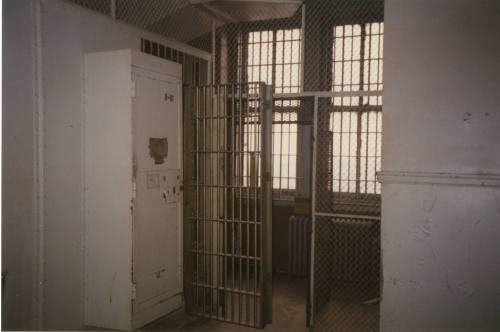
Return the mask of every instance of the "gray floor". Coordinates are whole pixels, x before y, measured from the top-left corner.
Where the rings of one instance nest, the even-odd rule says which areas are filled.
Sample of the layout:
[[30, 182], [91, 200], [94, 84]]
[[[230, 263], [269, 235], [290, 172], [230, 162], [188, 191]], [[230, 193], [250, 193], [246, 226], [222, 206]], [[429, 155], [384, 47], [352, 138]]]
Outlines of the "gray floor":
[[[307, 331], [306, 325], [305, 306], [307, 291], [306, 279], [299, 279], [289, 280], [288, 277], [275, 277], [274, 282], [273, 307], [273, 323], [266, 326], [262, 331], [277, 331], [298, 332]], [[214, 332], [218, 331], [252, 332], [259, 331], [252, 328], [190, 316], [181, 311], [173, 313], [150, 324], [141, 329], [141, 331], [207, 331]]]

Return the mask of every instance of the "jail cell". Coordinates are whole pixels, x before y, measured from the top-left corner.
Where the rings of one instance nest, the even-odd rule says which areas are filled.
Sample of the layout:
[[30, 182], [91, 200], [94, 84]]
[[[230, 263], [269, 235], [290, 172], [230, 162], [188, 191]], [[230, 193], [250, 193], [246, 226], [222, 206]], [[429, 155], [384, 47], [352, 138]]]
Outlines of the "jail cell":
[[188, 141], [190, 166], [188, 170], [189, 187], [186, 192], [190, 196], [188, 211], [189, 218], [186, 248], [186, 301], [188, 311], [201, 316], [261, 328], [268, 318], [266, 314], [267, 306], [265, 278], [271, 272], [266, 264], [266, 252], [270, 220], [266, 211], [269, 207], [270, 185], [268, 163], [270, 156], [270, 109], [266, 109], [271, 102], [265, 100], [266, 90], [263, 84], [247, 84], [243, 85], [224, 85], [186, 88], [185, 94], [190, 107], [186, 122], [190, 135], [186, 135]]
[[[117, 19], [160, 32], [170, 29], [172, 35], [201, 50], [211, 53], [211, 61], [206, 64], [195, 59], [186, 63], [186, 55], [149, 40], [141, 40], [141, 49], [146, 53], [186, 64], [196, 73], [208, 71], [206, 79], [212, 86], [200, 87], [201, 81], [185, 82], [195, 87], [185, 89], [184, 107], [185, 125], [185, 174], [187, 181], [185, 191], [185, 288], [188, 311], [202, 316], [250, 326], [263, 326], [268, 320], [263, 313], [269, 304], [264, 290], [269, 283], [262, 279], [266, 260], [270, 257], [266, 252], [265, 214], [270, 212], [272, 195], [275, 204], [290, 204], [294, 209], [302, 202], [306, 202], [302, 215], [311, 219], [309, 268], [309, 292], [306, 309], [310, 325], [314, 330], [377, 330], [379, 324], [378, 309], [380, 293], [380, 186], [376, 178], [381, 162], [384, 8], [384, 0], [310, 0], [242, 6], [215, 0], [207, 6], [191, 3], [182, 8], [196, 15], [201, 27], [208, 22], [209, 28], [198, 34], [183, 28], [171, 29], [172, 20], [158, 21], [153, 25], [127, 1], [117, 0], [115, 14]], [[269, 149], [262, 149], [264, 130], [262, 116], [254, 111], [262, 106], [259, 85], [252, 82], [261, 82], [270, 86], [272, 97], [269, 115]], [[155, 9], [166, 10], [173, 5], [168, 2], [157, 3]], [[219, 12], [211, 18], [210, 6]], [[264, 200], [264, 185], [270, 190]], [[98, 7], [99, 11], [105, 12], [112, 9]], [[270, 155], [265, 162], [264, 151]], [[85, 3], [91, 0], [72, 0]]]

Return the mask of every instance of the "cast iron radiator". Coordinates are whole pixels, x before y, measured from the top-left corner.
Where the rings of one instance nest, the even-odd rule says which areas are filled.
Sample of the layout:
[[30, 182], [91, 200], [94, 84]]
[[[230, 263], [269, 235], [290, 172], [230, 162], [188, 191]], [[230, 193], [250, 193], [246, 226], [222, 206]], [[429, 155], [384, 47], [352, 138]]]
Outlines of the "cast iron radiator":
[[309, 216], [299, 216], [293, 215], [289, 218], [288, 227], [288, 269], [289, 277], [305, 277], [309, 272], [309, 255], [311, 220]]

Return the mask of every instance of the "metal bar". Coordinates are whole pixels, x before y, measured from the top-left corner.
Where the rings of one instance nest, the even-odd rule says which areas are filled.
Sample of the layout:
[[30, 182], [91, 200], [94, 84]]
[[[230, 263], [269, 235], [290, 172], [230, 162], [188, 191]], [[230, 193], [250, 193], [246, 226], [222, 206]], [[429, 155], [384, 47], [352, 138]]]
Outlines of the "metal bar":
[[[212, 285], [199, 283], [191, 283], [194, 285], [203, 288], [211, 289], [222, 290], [234, 293], [236, 293], [240, 292], [240, 290], [228, 287], [216, 287]], [[242, 293], [260, 297], [261, 295], [262, 294], [258, 292], [242, 291], [241, 290]]]
[[312, 180], [311, 187], [312, 185], [311, 202], [312, 211], [311, 220], [311, 253], [310, 258], [311, 262], [310, 269], [310, 286], [309, 284], [310, 304], [309, 312], [310, 318], [311, 326], [314, 326], [314, 311], [315, 307], [314, 298], [314, 287], [315, 251], [315, 243], [316, 221], [316, 213], [313, 211], [316, 211], [316, 175], [317, 166], [316, 168], [317, 156], [317, 145], [318, 105], [318, 98], [316, 95], [314, 98], [313, 121], [313, 147], [312, 170]]
[[[209, 176], [209, 183], [213, 185], [214, 177], [214, 172], [213, 161], [214, 155], [212, 152], [209, 156], [208, 170]], [[209, 120], [208, 141], [210, 145], [210, 149], [214, 150], [214, 144], [213, 140], [214, 130], [214, 126], [213, 119]], [[214, 95], [215, 84], [210, 87], [210, 106], [209, 108], [210, 116], [213, 116], [215, 104]], [[214, 227], [213, 222], [209, 224], [209, 242], [210, 250], [213, 251], [214, 249]], [[213, 189], [209, 189], [209, 215], [212, 219], [214, 214]], [[210, 284], [214, 284], [214, 259], [209, 257], [208, 256], [209, 264], [209, 268]], [[210, 313], [213, 314], [214, 310], [214, 293], [210, 291]]]
[[375, 91], [311, 91], [296, 93], [277, 93], [273, 95], [273, 99], [294, 99], [310, 97], [326, 98], [341, 97], [348, 97], [371, 96], [380, 96], [383, 94], [383, 90], [377, 90]]
[[202, 254], [208, 256], [228, 257], [240, 257], [246, 259], [251, 259], [260, 260], [261, 258], [262, 257], [247, 255], [237, 255], [226, 253], [224, 253], [217, 251], [197, 250], [193, 249], [191, 250], [189, 250], [193, 253], [197, 253]]
[[212, 81], [211, 79], [212, 84], [215, 84], [216, 70], [216, 29], [215, 20], [212, 20], [212, 32], [211, 49], [212, 71]]
[[[261, 159], [262, 149], [260, 135], [262, 127], [260, 124], [256, 125], [257, 129], [257, 134], [253, 136], [255, 136], [255, 146], [257, 150], [256, 159], [256, 165], [254, 166], [256, 170], [255, 183], [254, 214], [254, 219], [255, 223], [253, 227], [254, 233], [254, 256], [257, 257], [258, 255], [257, 247], [258, 245], [258, 227], [261, 220], [258, 215], [259, 205], [259, 196], [258, 192], [259, 184], [263, 184], [260, 180], [261, 171], [260, 171], [259, 167], [261, 163]], [[258, 263], [255, 258], [253, 262], [254, 264], [254, 292], [256, 292], [258, 288], [257, 281]], [[258, 298], [254, 297], [254, 325], [259, 325], [257, 324], [258, 316], [258, 304], [257, 299]], [[259, 121], [262, 116], [261, 107], [263, 106], [259, 104]]]
[[358, 219], [362, 219], [380, 221], [382, 217], [374, 216], [361, 215], [351, 214], [331, 213], [329, 213], [315, 212], [314, 215], [322, 217], [332, 217], [341, 218]]
[[[224, 158], [223, 165], [224, 172], [222, 177], [226, 186], [223, 191], [223, 201], [224, 209], [223, 207], [224, 215], [223, 213], [224, 218], [227, 218], [229, 214], [229, 208], [227, 198], [228, 200], [228, 190], [229, 190], [227, 186], [229, 182], [227, 177], [228, 173], [228, 164], [229, 156], [227, 152], [228, 146], [228, 128], [227, 119], [225, 119], [223, 123], [224, 143], [224, 150], [223, 154]], [[223, 228], [223, 242], [224, 240], [223, 253], [228, 255], [228, 223], [224, 221]], [[224, 278], [222, 284], [223, 287], [227, 287], [228, 271], [228, 257], [224, 257], [223, 264], [224, 274]], [[228, 86], [226, 84], [224, 87], [223, 102], [223, 115], [227, 117], [228, 116], [227, 103], [227, 90]], [[222, 301], [223, 309], [223, 317], [225, 321], [227, 319], [226, 306], [226, 294], [227, 293], [223, 292], [223, 297]]]
[[[200, 245], [200, 225], [199, 221], [200, 215], [200, 187], [195, 187], [196, 195], [196, 217], [196, 248], [199, 249]], [[196, 173], [195, 180], [196, 184], [200, 183], [201, 176], [200, 171], [200, 158], [199, 154], [196, 154]], [[196, 131], [195, 135], [196, 139], [196, 149], [199, 150], [200, 146], [200, 141], [199, 143], [200, 135], [200, 120], [195, 120]], [[200, 94], [199, 89], [195, 89], [196, 93], [195, 102], [196, 104], [195, 109], [197, 116], [200, 112]], [[194, 280], [199, 280], [200, 275], [199, 266], [200, 268], [199, 256], [200, 255], [196, 254], [196, 272]], [[200, 289], [196, 288], [195, 297], [195, 302], [196, 308], [199, 304], [199, 290]]]
[[[243, 87], [241, 85], [238, 90], [239, 96], [239, 107], [238, 111], [239, 115], [238, 138], [238, 146], [237, 150], [242, 152], [243, 148], [243, 133], [244, 129], [243, 116], [243, 108], [242, 91]], [[239, 195], [238, 199], [239, 207], [238, 213], [240, 222], [242, 219], [242, 199], [243, 171], [243, 155], [239, 152], [238, 157], [239, 187]], [[238, 305], [239, 309], [238, 314], [238, 323], [242, 324], [242, 296], [240, 292], [238, 295]], [[239, 283], [238, 285], [241, 292], [242, 287], [242, 259], [240, 256], [238, 267], [238, 275]], [[239, 223], [238, 242], [238, 250], [241, 254], [242, 244], [242, 223]]]
[[[215, 162], [215, 176], [214, 176], [216, 183], [221, 183], [220, 174], [220, 132], [221, 134], [220, 125], [220, 120], [216, 119], [214, 124], [215, 128], [216, 145]], [[215, 188], [215, 200], [214, 204], [215, 210], [215, 215], [217, 218], [220, 214], [219, 208], [220, 210], [220, 188]], [[220, 268], [220, 256], [215, 257], [215, 265], [216, 269], [215, 274], [216, 283], [217, 287], [219, 286], [221, 273]], [[220, 222], [216, 222], [215, 232], [216, 242], [216, 252], [220, 252]], [[221, 85], [217, 85], [217, 91], [215, 112], [217, 119], [220, 115], [220, 91]], [[219, 315], [220, 305], [220, 297], [218, 292], [215, 292], [216, 302], [216, 310], [217, 316]]]
[[262, 152], [261, 175], [262, 197], [262, 216], [261, 239], [261, 253], [262, 257], [261, 276], [261, 289], [264, 295], [261, 310], [261, 319], [260, 326], [262, 327], [267, 323], [272, 323], [272, 293], [273, 289], [272, 280], [272, 151], [271, 147], [272, 141], [272, 87], [268, 85], [262, 85], [260, 89], [261, 93], [262, 131]]
[[[244, 131], [246, 139], [246, 149], [245, 153], [246, 161], [246, 169], [247, 173], [245, 175], [246, 181], [245, 186], [247, 194], [246, 199], [246, 252], [249, 256], [250, 246], [250, 233], [248, 221], [250, 220], [250, 197], [251, 175], [251, 167], [252, 169], [251, 160], [250, 133], [252, 126], [246, 121], [250, 116], [250, 102], [248, 102], [246, 108], [245, 129]], [[246, 260], [247, 265], [245, 273], [246, 279], [246, 289], [248, 290], [250, 287], [249, 283], [250, 283], [249, 277], [250, 265], [249, 259]], [[246, 313], [245, 318], [248, 325], [249, 323], [249, 296], [247, 295], [245, 296], [246, 304]], [[260, 78], [260, 69], [259, 71], [259, 80]]]
[[[198, 188], [198, 191], [203, 190], [202, 199], [203, 205], [200, 204], [201, 214], [202, 216], [206, 217], [206, 187], [202, 186], [202, 188]], [[200, 135], [202, 140], [203, 148], [204, 150], [206, 147], [206, 122], [205, 118], [200, 120], [201, 124], [200, 125], [202, 129]], [[198, 248], [204, 248], [206, 240], [206, 231], [205, 233], [206, 226], [204, 225], [200, 228], [201, 234], [201, 238], [198, 244]], [[202, 103], [203, 107], [202, 112], [206, 114], [207, 91], [207, 87], [201, 87], [202, 95]], [[199, 279], [206, 278], [206, 257], [201, 255], [200, 259], [202, 260], [201, 265], [201, 271]], [[204, 156], [201, 162], [202, 162], [202, 176], [200, 179], [200, 183], [205, 183], [206, 175], [206, 159]], [[204, 289], [200, 289], [201, 294], [202, 298], [201, 299], [202, 311], [206, 313], [206, 293]], [[201, 99], [200, 102], [201, 105]]]
[[[234, 95], [235, 97], [234, 85], [231, 85], [231, 111], [232, 115], [231, 120], [231, 138], [232, 142], [231, 147], [232, 152], [231, 157], [231, 183], [235, 184], [234, 183], [236, 178], [236, 156], [235, 152], [236, 146], [236, 137], [235, 114], [235, 109], [236, 105]], [[235, 243], [236, 239], [235, 234], [235, 201], [236, 197], [235, 188], [234, 184], [231, 188], [231, 218], [233, 223], [231, 229], [231, 242], [232, 254], [235, 255]], [[235, 260], [233, 255], [232, 259], [231, 270], [232, 274], [231, 283], [231, 287], [235, 288]], [[232, 292], [230, 297], [231, 319], [234, 322], [234, 299]]]

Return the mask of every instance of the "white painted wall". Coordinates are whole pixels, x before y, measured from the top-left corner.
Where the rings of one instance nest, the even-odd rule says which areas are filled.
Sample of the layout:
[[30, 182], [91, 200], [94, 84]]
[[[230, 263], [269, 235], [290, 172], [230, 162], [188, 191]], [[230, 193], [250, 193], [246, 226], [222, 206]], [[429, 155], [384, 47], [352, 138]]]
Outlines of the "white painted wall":
[[[190, 48], [136, 28], [113, 20], [106, 16], [82, 8], [61, 0], [5, 0], [4, 5], [5, 49], [4, 64], [4, 162], [3, 267], [9, 271], [7, 297], [8, 311], [4, 327], [26, 329], [32, 328], [32, 316], [36, 306], [33, 296], [36, 270], [35, 265], [37, 252], [43, 252], [43, 325], [43, 329], [80, 329], [82, 320], [82, 219], [82, 167], [83, 130], [82, 123], [82, 58], [84, 52], [129, 48], [139, 50], [141, 37], [154, 40], [189, 53]], [[33, 206], [37, 167], [34, 162], [36, 157], [34, 124], [35, 120], [34, 75], [36, 71], [33, 40], [36, 33], [33, 28], [35, 4], [40, 4], [42, 55], [43, 137], [43, 194], [44, 204], [40, 210]], [[44, 242], [43, 251], [36, 251], [34, 247], [36, 240], [35, 222], [42, 220], [33, 217], [37, 211], [44, 211]]]
[[8, 327], [12, 329], [31, 329], [32, 323], [35, 270], [35, 250], [34, 167], [35, 153], [34, 110], [35, 100], [34, 96], [33, 31], [34, 18], [31, 3], [27, 1], [4, 1], [3, 8], [3, 102], [2, 106], [3, 128], [2, 202], [2, 271], [7, 271], [4, 298], [2, 309], [2, 328]]
[[[500, 77], [500, 2], [496, 0], [385, 0], [385, 47], [384, 108], [382, 218], [383, 294], [381, 309], [382, 331], [397, 331], [500, 330]], [[444, 181], [450, 184], [435, 184]]]

